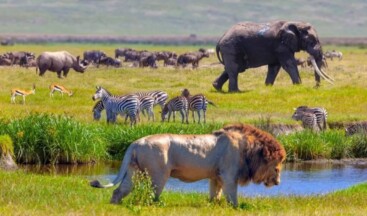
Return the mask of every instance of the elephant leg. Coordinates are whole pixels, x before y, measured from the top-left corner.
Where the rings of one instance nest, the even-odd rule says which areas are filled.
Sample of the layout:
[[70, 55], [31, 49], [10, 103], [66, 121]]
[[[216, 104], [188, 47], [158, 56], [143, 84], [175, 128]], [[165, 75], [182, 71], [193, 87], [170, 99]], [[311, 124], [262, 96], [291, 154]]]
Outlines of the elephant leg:
[[297, 66], [296, 60], [295, 57], [289, 54], [287, 55], [285, 55], [281, 56], [280, 61], [281, 65], [285, 71], [289, 74], [292, 80], [293, 84], [300, 84], [301, 82], [301, 80]]
[[222, 192], [222, 187], [221, 182], [217, 179], [211, 179], [209, 180], [210, 186], [210, 201], [219, 200], [221, 196]]
[[212, 83], [213, 87], [218, 91], [222, 91], [222, 87], [225, 82], [229, 79], [229, 77], [226, 71], [223, 71], [221, 75]]
[[277, 65], [268, 65], [268, 69], [267, 76], [265, 82], [266, 85], [273, 85], [278, 74], [280, 70], [281, 66], [282, 65], [275, 64]]
[[115, 204], [117, 204], [121, 202], [122, 198], [126, 197], [132, 190], [133, 186], [132, 179], [132, 177], [135, 171], [135, 169], [131, 167], [129, 167], [126, 176], [120, 184], [119, 187], [114, 190], [110, 203]]

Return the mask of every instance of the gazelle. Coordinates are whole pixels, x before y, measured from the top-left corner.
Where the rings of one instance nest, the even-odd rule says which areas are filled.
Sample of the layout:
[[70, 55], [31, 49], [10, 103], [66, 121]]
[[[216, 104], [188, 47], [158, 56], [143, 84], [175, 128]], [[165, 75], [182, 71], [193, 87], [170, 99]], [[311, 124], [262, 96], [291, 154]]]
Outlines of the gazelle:
[[67, 89], [63, 86], [55, 83], [52, 83], [49, 87], [51, 91], [50, 94], [51, 97], [53, 97], [53, 93], [56, 91], [59, 91], [61, 94], [63, 98], [63, 96], [64, 92], [65, 93], [69, 95], [70, 96], [74, 95], [73, 94], [73, 92]]
[[18, 96], [22, 96], [23, 98], [23, 104], [25, 104], [25, 98], [26, 96], [31, 94], [35, 94], [35, 88], [36, 88], [35, 84], [33, 84], [33, 88], [30, 90], [29, 91], [20, 89], [18, 88], [13, 88], [11, 91], [11, 103], [15, 103], [15, 97]]

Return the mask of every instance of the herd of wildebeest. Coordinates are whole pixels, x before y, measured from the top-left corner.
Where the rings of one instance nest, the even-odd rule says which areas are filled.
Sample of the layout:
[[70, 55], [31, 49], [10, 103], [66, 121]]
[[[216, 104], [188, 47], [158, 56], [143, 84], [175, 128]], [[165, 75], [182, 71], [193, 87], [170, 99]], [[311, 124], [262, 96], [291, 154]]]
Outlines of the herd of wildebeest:
[[[80, 62], [86, 65], [92, 64], [98, 67], [101, 65], [115, 67], [121, 67], [122, 65], [121, 58], [123, 58], [123, 62], [131, 62], [133, 67], [146, 67], [157, 68], [157, 61], [163, 61], [163, 66], [178, 66], [185, 67], [189, 64], [191, 64], [193, 68], [198, 68], [200, 60], [205, 57], [214, 54], [214, 49], [208, 49], [200, 48], [198, 51], [188, 52], [178, 55], [177, 53], [169, 51], [159, 51], [155, 52], [144, 50], [136, 50], [129, 48], [116, 48], [114, 57], [108, 56], [105, 52], [98, 50], [88, 50], [83, 53], [83, 58]], [[24, 51], [20, 51], [16, 52], [8, 52], [0, 55], [0, 66], [9, 66], [18, 65], [22, 67], [35, 67], [39, 66], [40, 60], [46, 53], [53, 53], [51, 52], [47, 52], [40, 54], [37, 59], [35, 53]]]
[[[70, 68], [78, 72], [84, 72], [89, 64], [98, 67], [101, 65], [115, 67], [122, 67], [121, 60], [124, 62], [130, 62], [132, 67], [146, 67], [157, 68], [157, 61], [163, 61], [163, 66], [185, 67], [190, 63], [193, 69], [199, 67], [199, 61], [205, 57], [214, 54], [214, 49], [207, 49], [201, 48], [197, 51], [189, 52], [178, 55], [174, 52], [166, 51], [161, 51], [153, 52], [145, 50], [136, 50], [129, 48], [116, 48], [114, 57], [107, 56], [105, 52], [98, 50], [91, 50], [83, 52], [83, 59], [74, 56], [67, 51], [51, 52], [46, 52], [42, 53], [36, 58], [34, 53], [25, 51], [19, 52], [10, 52], [0, 55], [0, 66], [9, 66], [18, 65], [22, 67], [36, 67], [41, 77], [47, 70], [56, 72], [59, 78], [66, 77]], [[183, 90], [182, 95], [175, 97], [167, 102], [168, 94], [162, 91], [142, 92], [137, 92], [125, 95], [115, 96], [100, 86], [96, 93], [102, 89], [106, 91], [106, 95], [93, 96], [100, 99], [93, 108], [93, 115], [95, 120], [99, 120], [101, 116], [101, 112], [106, 108], [107, 122], [115, 122], [117, 114], [122, 114], [126, 115], [125, 121], [129, 116], [131, 125], [135, 124], [140, 119], [139, 112], [148, 112], [148, 120], [154, 120], [153, 106], [160, 105], [162, 109], [161, 116], [163, 122], [166, 118], [169, 122], [172, 113], [175, 120], [175, 111], [180, 112], [182, 122], [188, 123], [188, 112], [192, 110], [193, 120], [195, 122], [194, 112], [198, 114], [198, 121], [200, 124], [201, 118], [200, 110], [203, 114], [203, 122], [205, 123], [207, 103], [215, 105], [202, 94], [191, 95], [187, 89]], [[292, 117], [294, 120], [301, 121], [303, 128], [307, 128], [317, 132], [326, 130], [327, 112], [323, 107], [315, 107], [299, 106], [295, 111]], [[358, 132], [367, 130], [367, 122], [351, 124], [346, 126], [346, 134], [351, 135]], [[35, 93], [35, 85], [32, 90], [12, 89], [11, 96], [11, 102], [15, 103], [15, 96], [23, 96], [23, 104], [27, 95]], [[65, 87], [53, 82], [50, 86], [50, 97], [56, 91], [71, 96], [73, 93]], [[327, 58], [331, 59], [335, 58], [342, 59], [342, 53], [338, 51], [333, 50], [325, 52], [324, 57], [323, 66], [327, 67]], [[302, 67], [312, 67], [309, 59], [297, 58], [297, 64]]]

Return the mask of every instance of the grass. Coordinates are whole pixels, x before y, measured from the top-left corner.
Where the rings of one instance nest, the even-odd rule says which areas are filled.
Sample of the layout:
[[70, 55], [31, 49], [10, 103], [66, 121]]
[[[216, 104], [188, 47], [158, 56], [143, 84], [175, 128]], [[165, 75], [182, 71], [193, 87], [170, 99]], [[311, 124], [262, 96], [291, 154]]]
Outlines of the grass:
[[[240, 93], [221, 93], [214, 90], [210, 83], [223, 71], [223, 66], [217, 64], [216, 55], [202, 60], [198, 70], [186, 69], [165, 68], [159, 63], [159, 69], [142, 68], [130, 68], [127, 63], [121, 68], [91, 67], [83, 74], [71, 71], [67, 79], [58, 79], [55, 73], [47, 72], [43, 78], [36, 75], [34, 68], [27, 69], [18, 67], [0, 67], [0, 99], [1, 133], [12, 137], [18, 162], [53, 163], [65, 162], [70, 163], [91, 161], [105, 158], [109, 155], [116, 159], [121, 159], [127, 146], [133, 141], [143, 136], [159, 133], [209, 133], [228, 123], [239, 122], [255, 124], [262, 119], [268, 119], [271, 124], [301, 124], [291, 119], [293, 108], [302, 105], [326, 107], [328, 114], [328, 121], [334, 123], [367, 120], [367, 90], [364, 78], [367, 66], [363, 64], [367, 49], [362, 47], [328, 46], [323, 50], [335, 49], [344, 52], [344, 60], [329, 61], [328, 73], [336, 79], [334, 85], [323, 82], [320, 88], [314, 89], [313, 73], [308, 69], [300, 69], [303, 85], [293, 86], [288, 75], [282, 70], [273, 87], [267, 87], [263, 84], [267, 68], [263, 67], [249, 70], [239, 75]], [[190, 115], [189, 126], [178, 122], [163, 123], [159, 121], [159, 108], [155, 107], [156, 122], [148, 122], [145, 118], [134, 128], [127, 127], [119, 117], [117, 125], [107, 125], [104, 114], [100, 122], [93, 122], [92, 109], [95, 102], [91, 99], [97, 85], [101, 85], [116, 95], [139, 91], [158, 90], [166, 91], [170, 98], [179, 95], [182, 88], [188, 88], [193, 94], [202, 93], [218, 107], [209, 106], [207, 113], [207, 125], [193, 124]], [[345, 138], [342, 131], [330, 130], [318, 135], [306, 132], [279, 138], [288, 149], [288, 160], [327, 158], [364, 157], [367, 153], [365, 138]], [[112, 57], [115, 48], [128, 46], [123, 44], [56, 44], [40, 45], [30, 44], [11, 47], [4, 47], [4, 51], [27, 50], [39, 54], [44, 51], [67, 50], [75, 55], [80, 55], [87, 49], [100, 49]], [[199, 49], [199, 46], [180, 46], [128, 45], [139, 50], [168, 50], [180, 53]], [[25, 105], [21, 104], [21, 98], [17, 98], [17, 104], [11, 104], [9, 90], [15, 87], [30, 89], [36, 83], [36, 94], [27, 96]], [[56, 81], [74, 92], [72, 97], [56, 95], [50, 99], [48, 85]], [[305, 53], [298, 53], [297, 57], [306, 57]], [[227, 85], [223, 88], [227, 92]]]
[[268, 197], [256, 197], [252, 198], [244, 197], [239, 197], [239, 205], [238, 209], [234, 209], [226, 204], [225, 200], [215, 203], [208, 202], [208, 194], [190, 193], [164, 192], [161, 197], [160, 202], [149, 205], [142, 204], [131, 207], [128, 202], [129, 196], [122, 204], [116, 205], [109, 204], [109, 200], [112, 194], [112, 189], [94, 189], [89, 186], [87, 178], [73, 176], [69, 177], [52, 175], [40, 175], [25, 173], [21, 171], [13, 172], [6, 172], [0, 171], [0, 188], [0, 209], [1, 215], [105, 215], [220, 215], [331, 215], [364, 215], [367, 210], [365, 203], [367, 195], [367, 183], [354, 186], [348, 189], [325, 195], [314, 196]]
[[[203, 93], [219, 107], [208, 106], [207, 123], [224, 123], [238, 121], [251, 123], [263, 116], [270, 115], [274, 123], [295, 123], [291, 118], [293, 108], [300, 105], [319, 106], [325, 107], [329, 113], [329, 122], [363, 120], [367, 119], [367, 113], [361, 111], [367, 108], [367, 91], [363, 77], [367, 71], [367, 67], [363, 63], [367, 49], [355, 47], [338, 47], [336, 48], [344, 53], [344, 59], [340, 61], [329, 61], [328, 73], [336, 79], [334, 86], [322, 81], [322, 86], [318, 89], [312, 88], [315, 84], [312, 71], [305, 69], [301, 69], [302, 85], [293, 86], [288, 75], [282, 70], [273, 87], [266, 87], [264, 83], [266, 71], [265, 67], [249, 70], [239, 75], [239, 87], [244, 92], [231, 94], [216, 92], [211, 85], [212, 81], [222, 72], [223, 66], [217, 65], [209, 68], [208, 66], [217, 62], [217, 58], [213, 56], [200, 62], [202, 67], [197, 70], [164, 68], [160, 64], [158, 69], [123, 68], [117, 69], [103, 67], [99, 69], [91, 67], [83, 74], [71, 71], [67, 79], [57, 79], [56, 74], [48, 71], [43, 78], [36, 75], [35, 69], [27, 69], [16, 67], [0, 67], [0, 74], [0, 115], [9, 118], [27, 115], [31, 112], [61, 114], [66, 114], [83, 122], [92, 122], [92, 108], [95, 102], [91, 100], [96, 85], [101, 85], [114, 94], [124, 94], [139, 91], [145, 91], [159, 89], [168, 92], [170, 98], [179, 95], [181, 89], [187, 88], [193, 93]], [[44, 51], [67, 50], [76, 55], [81, 55], [86, 49], [101, 49], [111, 56], [114, 49], [127, 45], [53, 44], [48, 46], [34, 45], [22, 45], [4, 48], [4, 52], [14, 50], [27, 50], [39, 54]], [[36, 86], [36, 94], [27, 96], [25, 106], [20, 104], [21, 98], [16, 98], [18, 104], [10, 104], [10, 89], [17, 87], [29, 90], [34, 82]], [[58, 94], [53, 98], [49, 98], [49, 91], [48, 86], [53, 82], [57, 82], [74, 91], [74, 96], [61, 98]], [[198, 47], [189, 47], [128, 45], [133, 48], [152, 50], [171, 50], [179, 53], [198, 49]], [[324, 47], [324, 51], [335, 47]], [[223, 89], [227, 92], [227, 83]], [[158, 107], [155, 112], [158, 118]], [[303, 52], [298, 56], [306, 56]], [[144, 119], [143, 124], [148, 123]]]

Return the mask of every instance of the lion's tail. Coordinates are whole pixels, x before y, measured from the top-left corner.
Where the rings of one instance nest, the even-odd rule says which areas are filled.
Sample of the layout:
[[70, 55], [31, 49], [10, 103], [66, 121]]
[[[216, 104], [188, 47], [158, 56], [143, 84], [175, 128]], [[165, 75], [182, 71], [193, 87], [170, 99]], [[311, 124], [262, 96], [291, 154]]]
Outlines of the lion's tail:
[[97, 180], [92, 181], [90, 182], [90, 186], [98, 188], [106, 188], [113, 187], [124, 179], [127, 173], [129, 164], [130, 164], [132, 158], [133, 152], [133, 145], [130, 145], [126, 152], [121, 165], [120, 170], [117, 176], [116, 177], [112, 182], [105, 185], [103, 185]]

